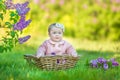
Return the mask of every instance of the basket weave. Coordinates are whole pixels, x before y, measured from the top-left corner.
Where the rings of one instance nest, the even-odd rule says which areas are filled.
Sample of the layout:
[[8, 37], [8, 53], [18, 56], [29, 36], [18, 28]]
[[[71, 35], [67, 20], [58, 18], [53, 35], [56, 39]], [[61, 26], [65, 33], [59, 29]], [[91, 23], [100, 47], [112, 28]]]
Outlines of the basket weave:
[[79, 59], [79, 57], [74, 57], [65, 55], [61, 56], [60, 55], [52, 56], [46, 56], [38, 58], [32, 55], [24, 55], [24, 57], [31, 65], [31, 63], [35, 65], [41, 69], [46, 70], [57, 70], [66, 69], [74, 67], [76, 63]]

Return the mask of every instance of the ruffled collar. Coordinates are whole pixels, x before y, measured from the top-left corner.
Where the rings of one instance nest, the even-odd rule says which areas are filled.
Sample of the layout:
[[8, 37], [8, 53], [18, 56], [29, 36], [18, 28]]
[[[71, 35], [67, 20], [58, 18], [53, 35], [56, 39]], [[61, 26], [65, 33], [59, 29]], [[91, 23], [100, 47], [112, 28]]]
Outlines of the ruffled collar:
[[51, 44], [65, 44], [63, 43], [66, 41], [62, 40], [59, 42], [55, 42], [50, 39], [47, 41]]

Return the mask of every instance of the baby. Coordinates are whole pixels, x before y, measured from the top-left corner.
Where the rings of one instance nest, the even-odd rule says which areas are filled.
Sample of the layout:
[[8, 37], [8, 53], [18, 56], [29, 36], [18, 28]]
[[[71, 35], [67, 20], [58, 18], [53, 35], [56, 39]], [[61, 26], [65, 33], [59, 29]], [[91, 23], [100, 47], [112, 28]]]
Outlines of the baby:
[[36, 56], [39, 57], [45, 56], [46, 54], [46, 56], [57, 55], [68, 55], [72, 56], [77, 57], [77, 52], [76, 51], [71, 44], [64, 40], [63, 40], [62, 36], [63, 38], [63, 34], [65, 30], [64, 27], [64, 25], [59, 23], [54, 23], [50, 25], [48, 29], [48, 31], [50, 39], [47, 40], [42, 43], [44, 44], [40, 45], [40, 46], [37, 51], [37, 52]]

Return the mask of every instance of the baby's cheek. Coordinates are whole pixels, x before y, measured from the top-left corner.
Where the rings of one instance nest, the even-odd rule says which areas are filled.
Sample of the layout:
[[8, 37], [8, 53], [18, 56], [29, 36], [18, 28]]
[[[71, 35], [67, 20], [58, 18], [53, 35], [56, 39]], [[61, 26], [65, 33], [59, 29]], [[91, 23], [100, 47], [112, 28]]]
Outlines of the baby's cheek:
[[63, 36], [64, 35], [60, 35], [61, 39]]

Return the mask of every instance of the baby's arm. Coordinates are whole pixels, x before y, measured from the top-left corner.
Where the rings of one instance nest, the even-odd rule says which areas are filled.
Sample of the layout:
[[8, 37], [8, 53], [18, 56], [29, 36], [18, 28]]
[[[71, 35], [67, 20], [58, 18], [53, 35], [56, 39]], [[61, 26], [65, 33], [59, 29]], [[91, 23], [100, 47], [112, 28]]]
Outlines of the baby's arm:
[[68, 43], [68, 46], [66, 51], [67, 53], [68, 54], [72, 56], [77, 57], [77, 52], [76, 51], [71, 44]]
[[41, 57], [45, 55], [46, 49], [46, 42], [45, 42], [41, 45], [40, 46], [37, 51], [36, 57]]

